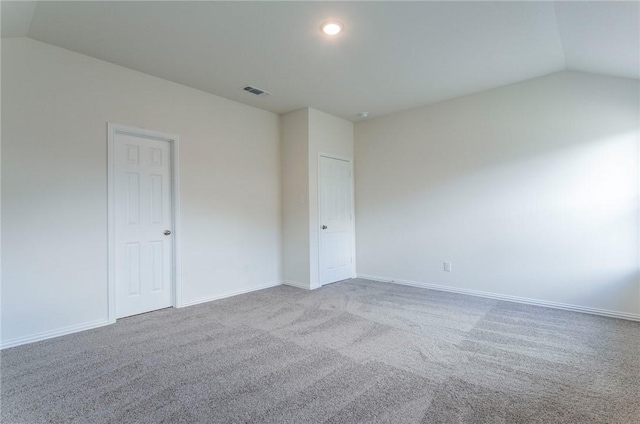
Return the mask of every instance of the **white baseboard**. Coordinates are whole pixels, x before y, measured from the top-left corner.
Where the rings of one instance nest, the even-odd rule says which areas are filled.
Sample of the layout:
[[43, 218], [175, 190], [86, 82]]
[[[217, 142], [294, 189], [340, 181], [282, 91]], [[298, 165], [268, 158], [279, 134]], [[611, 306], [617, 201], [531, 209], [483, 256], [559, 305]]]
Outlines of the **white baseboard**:
[[230, 291], [215, 295], [211, 296], [202, 297], [190, 300], [183, 301], [181, 307], [186, 307], [217, 300], [238, 295], [260, 290], [269, 288], [281, 285], [283, 283], [279, 282], [271, 282], [255, 285], [239, 290]]
[[88, 330], [112, 324], [108, 319], [104, 319], [66, 327], [54, 330], [47, 331], [27, 336], [7, 340], [0, 343], [0, 349], [4, 349], [45, 340], [82, 331]]
[[282, 284], [298, 288], [306, 290], [310, 290], [310, 288], [308, 284], [302, 283], [297, 281], [287, 280], [283, 280]]
[[527, 298], [493, 293], [461, 288], [452, 287], [443, 285], [427, 283], [363, 274], [358, 274], [358, 278], [376, 281], [429, 289], [494, 299], [513, 302], [540, 306], [571, 311], [635, 321], [640, 321], [640, 314], [614, 311], [576, 305]]
[[[113, 323], [106, 319], [76, 325], [40, 333], [28, 336], [16, 338], [0, 342], [0, 350], [36, 342], [61, 336], [105, 326]], [[197, 304], [211, 301], [255, 291], [282, 285], [280, 282], [270, 282], [264, 284], [256, 285], [240, 290], [232, 291], [213, 296], [204, 297], [183, 302], [181, 307], [192, 306]]]

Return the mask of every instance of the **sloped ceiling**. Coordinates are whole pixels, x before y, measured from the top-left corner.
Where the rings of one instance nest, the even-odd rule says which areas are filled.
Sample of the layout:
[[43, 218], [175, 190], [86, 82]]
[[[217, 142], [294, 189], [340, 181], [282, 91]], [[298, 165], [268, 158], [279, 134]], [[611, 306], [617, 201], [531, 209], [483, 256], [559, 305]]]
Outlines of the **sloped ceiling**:
[[[12, 2], [2, 1], [2, 37], [25, 36], [281, 114], [307, 105], [350, 120], [357, 120], [359, 112], [366, 111], [377, 116], [460, 96], [566, 69], [600, 73], [640, 79], [640, 11], [638, 2], [56, 2]], [[333, 40], [320, 32], [320, 25], [327, 20], [340, 20], [346, 30]], [[244, 85], [253, 85], [271, 92], [269, 97], [255, 97], [241, 90]]]
[[27, 37], [36, 5], [36, 1], [1, 1], [0, 6], [1, 19], [0, 32], [2, 38], [9, 37]]
[[621, 2], [577, 2], [555, 2], [556, 13], [565, 55], [567, 69], [640, 79], [640, 2], [631, 1]]

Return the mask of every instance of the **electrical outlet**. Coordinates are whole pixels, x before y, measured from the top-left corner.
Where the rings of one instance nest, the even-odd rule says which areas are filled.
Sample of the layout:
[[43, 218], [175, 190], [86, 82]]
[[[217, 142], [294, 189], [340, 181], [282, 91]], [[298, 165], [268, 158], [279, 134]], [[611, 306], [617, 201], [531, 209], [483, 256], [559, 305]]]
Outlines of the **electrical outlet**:
[[451, 272], [452, 270], [452, 263], [450, 262], [444, 262], [444, 271], [447, 272]]

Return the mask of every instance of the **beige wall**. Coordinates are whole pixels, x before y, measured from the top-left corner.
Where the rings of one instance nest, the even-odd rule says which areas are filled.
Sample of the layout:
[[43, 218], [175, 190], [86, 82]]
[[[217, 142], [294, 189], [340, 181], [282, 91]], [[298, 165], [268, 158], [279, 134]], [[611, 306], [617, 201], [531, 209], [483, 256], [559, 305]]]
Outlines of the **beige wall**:
[[283, 115], [281, 119], [282, 141], [283, 175], [284, 283], [310, 289], [319, 288], [319, 258], [318, 245], [319, 241], [318, 202], [318, 166], [320, 154], [327, 154], [353, 160], [353, 123], [311, 108], [305, 108], [300, 110]]
[[283, 268], [284, 282], [298, 287], [309, 288], [310, 277], [309, 270], [309, 164], [307, 159], [309, 154], [308, 136], [309, 132], [309, 116], [308, 109], [304, 108], [281, 116], [281, 129], [282, 177], [283, 245]]
[[310, 259], [310, 282], [312, 288], [319, 287], [319, 229], [321, 225], [318, 219], [319, 157], [322, 154], [353, 160], [354, 144], [354, 128], [353, 123], [315, 109], [309, 108], [309, 221]]
[[281, 194], [279, 124], [278, 115], [244, 105], [29, 39], [2, 39], [2, 343], [104, 323], [107, 317], [107, 121], [181, 135], [183, 299], [187, 303], [279, 283], [281, 279]]
[[[183, 302], [192, 303], [285, 281], [306, 288], [318, 287], [318, 154], [354, 158], [354, 124], [308, 107], [283, 117], [29, 39], [2, 39], [2, 345], [107, 323], [106, 122], [111, 122], [181, 135], [182, 197]], [[639, 250], [639, 81], [563, 71], [546, 77], [356, 124], [357, 273], [370, 277], [567, 304], [636, 316], [640, 315]], [[443, 272], [442, 261], [453, 262], [453, 273]]]
[[[572, 72], [563, 72], [513, 85], [356, 124], [356, 170], [357, 252], [358, 274], [423, 284], [436, 284], [456, 289], [473, 290], [638, 315], [640, 311], [639, 258], [639, 181], [638, 177], [639, 107], [639, 81]], [[443, 272], [443, 261], [452, 261], [453, 273]]]

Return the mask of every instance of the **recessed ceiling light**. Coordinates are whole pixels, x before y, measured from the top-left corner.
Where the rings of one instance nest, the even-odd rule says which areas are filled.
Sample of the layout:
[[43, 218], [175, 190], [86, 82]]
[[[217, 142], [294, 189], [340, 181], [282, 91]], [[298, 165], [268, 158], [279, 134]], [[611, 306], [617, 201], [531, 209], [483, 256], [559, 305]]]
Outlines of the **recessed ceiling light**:
[[367, 112], [361, 112], [359, 115], [360, 118], [367, 118], [369, 115], [369, 113]]
[[332, 36], [336, 35], [341, 32], [343, 28], [342, 25], [336, 22], [327, 22], [322, 25], [322, 31], [326, 34]]

